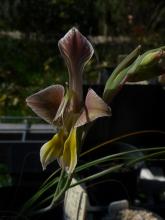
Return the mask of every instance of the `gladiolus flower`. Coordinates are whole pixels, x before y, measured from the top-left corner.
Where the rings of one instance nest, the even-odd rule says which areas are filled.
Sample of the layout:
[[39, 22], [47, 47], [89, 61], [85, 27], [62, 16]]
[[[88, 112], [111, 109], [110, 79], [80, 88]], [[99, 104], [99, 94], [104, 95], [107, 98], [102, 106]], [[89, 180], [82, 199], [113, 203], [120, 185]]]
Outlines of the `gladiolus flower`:
[[[91, 89], [89, 89], [85, 99], [85, 103], [83, 103], [83, 83], [82, 76], [84, 68], [86, 64], [92, 56], [94, 51], [92, 46], [88, 40], [75, 28], [72, 28], [58, 43], [59, 48], [67, 66], [69, 74], [69, 81], [68, 88], [65, 89], [62, 85], [52, 85], [30, 96], [26, 99], [28, 106], [39, 116], [49, 123], [58, 128], [58, 132], [53, 137], [53, 138], [43, 145], [40, 151], [40, 158], [43, 169], [46, 169], [47, 165], [57, 159], [61, 167], [65, 168], [69, 174], [73, 172], [77, 163], [79, 149], [81, 145], [85, 129], [84, 125], [91, 122], [100, 117], [109, 116], [111, 115], [111, 111], [107, 104]], [[79, 127], [84, 127], [83, 132], [78, 132]]]

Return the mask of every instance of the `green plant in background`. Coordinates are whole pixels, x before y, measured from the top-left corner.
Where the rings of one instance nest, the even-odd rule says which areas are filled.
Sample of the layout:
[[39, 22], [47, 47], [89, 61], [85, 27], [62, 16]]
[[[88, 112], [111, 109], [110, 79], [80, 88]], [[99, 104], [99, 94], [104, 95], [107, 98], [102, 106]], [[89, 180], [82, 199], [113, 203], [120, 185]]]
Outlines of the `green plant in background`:
[[0, 188], [3, 187], [7, 187], [12, 185], [12, 181], [11, 177], [8, 172], [8, 170], [6, 166], [7, 165], [1, 164], [0, 165]]
[[43, 88], [47, 86], [54, 80], [60, 83], [64, 83], [66, 79], [63, 67], [59, 58], [57, 50], [57, 40], [70, 28], [72, 24], [78, 25], [84, 33], [92, 39], [99, 37], [103, 38], [105, 41], [101, 43], [93, 41], [96, 50], [99, 58], [96, 63], [91, 63], [90, 72], [84, 78], [88, 84], [97, 82], [98, 71], [95, 68], [98, 64], [104, 68], [115, 68], [117, 61], [117, 55], [122, 53], [127, 54], [127, 52], [139, 44], [143, 44], [146, 50], [150, 48], [158, 47], [158, 45], [164, 45], [164, 27], [165, 5], [163, 0], [155, 1], [148, 1], [150, 0], [140, 1], [134, 0], [134, 2], [129, 1], [111, 0], [106, 0], [103, 2], [100, 0], [93, 1], [93, 0], [84, 1], [78, 0], [49, 0], [45, 1], [37, 0], [21, 0], [2, 0], [2, 6], [0, 9], [0, 52], [1, 56], [0, 61], [0, 115], [6, 116], [13, 115], [29, 115], [30, 111], [25, 107], [24, 102], [25, 97], [37, 90], [36, 85]]
[[[145, 152], [151, 151], [151, 154], [136, 158], [131, 156], [126, 162], [122, 162], [100, 172], [79, 180], [77, 184], [83, 182], [98, 178], [116, 170], [120, 169], [124, 166], [129, 166], [145, 159], [165, 153], [164, 148], [136, 149], [126, 149], [129, 151], [121, 152], [113, 155], [109, 155], [76, 167], [79, 157], [86, 153], [80, 154], [82, 144], [87, 132], [90, 132], [90, 127], [93, 121], [99, 117], [107, 116], [111, 116], [111, 112], [108, 104], [117, 93], [128, 80], [138, 81], [151, 78], [165, 73], [162, 61], [165, 57], [165, 47], [163, 47], [148, 51], [140, 56], [140, 45], [124, 59], [116, 68], [106, 83], [103, 95], [103, 99], [96, 94], [92, 89], [89, 89], [84, 102], [82, 97], [83, 93], [82, 88], [82, 73], [85, 65], [93, 54], [93, 47], [85, 37], [76, 29], [72, 28], [59, 42], [59, 48], [68, 68], [69, 74], [69, 85], [66, 85], [66, 89], [60, 85], [54, 85], [42, 90], [27, 98], [27, 103], [32, 109], [36, 113], [45, 120], [53, 125], [57, 126], [58, 131], [51, 140], [42, 146], [40, 153], [41, 162], [44, 170], [48, 164], [57, 159], [61, 167], [61, 176], [54, 177], [58, 171], [53, 174], [42, 186], [38, 193], [26, 204], [22, 211], [23, 212], [30, 208], [34, 209], [34, 203], [49, 189], [53, 187], [56, 188], [52, 195], [41, 202], [41, 204], [47, 201], [51, 200], [50, 205], [46, 208], [40, 210], [41, 212], [53, 208], [69, 187], [72, 187], [71, 182], [73, 176], [81, 171], [102, 163], [116, 160], [140, 151]], [[117, 140], [116, 138], [91, 149], [90, 151]]]

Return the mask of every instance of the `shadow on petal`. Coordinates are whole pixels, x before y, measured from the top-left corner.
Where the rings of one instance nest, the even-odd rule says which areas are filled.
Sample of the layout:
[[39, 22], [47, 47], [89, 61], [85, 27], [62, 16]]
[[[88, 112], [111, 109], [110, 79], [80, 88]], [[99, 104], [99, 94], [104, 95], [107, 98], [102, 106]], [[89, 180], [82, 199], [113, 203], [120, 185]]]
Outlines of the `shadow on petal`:
[[62, 166], [69, 172], [67, 173], [72, 173], [74, 170], [76, 166], [77, 162], [77, 146], [78, 148], [77, 143], [77, 129], [75, 128], [73, 128], [70, 133], [64, 145], [63, 157], [62, 155], [61, 160]]
[[93, 121], [98, 118], [100, 117], [111, 116], [111, 110], [109, 106], [104, 102], [102, 98], [97, 95], [94, 91], [95, 90], [90, 89], [89, 90], [86, 97], [85, 103], [85, 107], [83, 111], [77, 121], [75, 125], [75, 127], [78, 127], [86, 124]]
[[64, 87], [60, 85], [52, 85], [30, 96], [26, 99], [27, 105], [40, 117], [49, 123], [53, 123], [52, 122], [56, 114], [59, 107], [64, 96]]

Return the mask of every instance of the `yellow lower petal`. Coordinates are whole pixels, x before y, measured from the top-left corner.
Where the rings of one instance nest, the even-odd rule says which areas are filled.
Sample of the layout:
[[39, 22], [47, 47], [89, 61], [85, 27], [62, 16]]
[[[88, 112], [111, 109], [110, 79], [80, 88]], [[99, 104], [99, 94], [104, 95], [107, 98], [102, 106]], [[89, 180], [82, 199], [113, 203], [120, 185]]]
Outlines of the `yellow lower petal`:
[[60, 158], [63, 152], [65, 139], [64, 131], [61, 128], [60, 132], [54, 135], [53, 138], [43, 145], [40, 151], [40, 159], [43, 169], [46, 169], [47, 165], [49, 164], [58, 158]]
[[73, 128], [70, 132], [70, 133], [66, 141], [65, 140], [63, 155], [61, 158], [62, 165], [66, 168], [69, 173], [72, 173], [74, 170], [76, 166], [77, 162], [77, 132], [76, 134], [77, 129], [75, 128]]

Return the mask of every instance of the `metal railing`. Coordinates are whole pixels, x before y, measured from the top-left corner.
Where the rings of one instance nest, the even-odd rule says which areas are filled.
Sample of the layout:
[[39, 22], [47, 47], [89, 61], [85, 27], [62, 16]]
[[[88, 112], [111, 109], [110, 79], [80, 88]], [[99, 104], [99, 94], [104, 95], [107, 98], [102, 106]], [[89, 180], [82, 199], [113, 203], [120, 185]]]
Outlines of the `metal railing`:
[[0, 141], [5, 140], [7, 141], [8, 140], [13, 138], [9, 136], [13, 136], [14, 140], [16, 138], [17, 140], [16, 136], [16, 134], [19, 140], [24, 142], [24, 141], [28, 140], [28, 135], [30, 134], [37, 137], [37, 134], [42, 134], [39, 138], [45, 135], [46, 134], [55, 133], [56, 131], [57, 130], [50, 125], [45, 123], [44, 121], [37, 117], [25, 116], [27, 117], [17, 116], [0, 116]]

